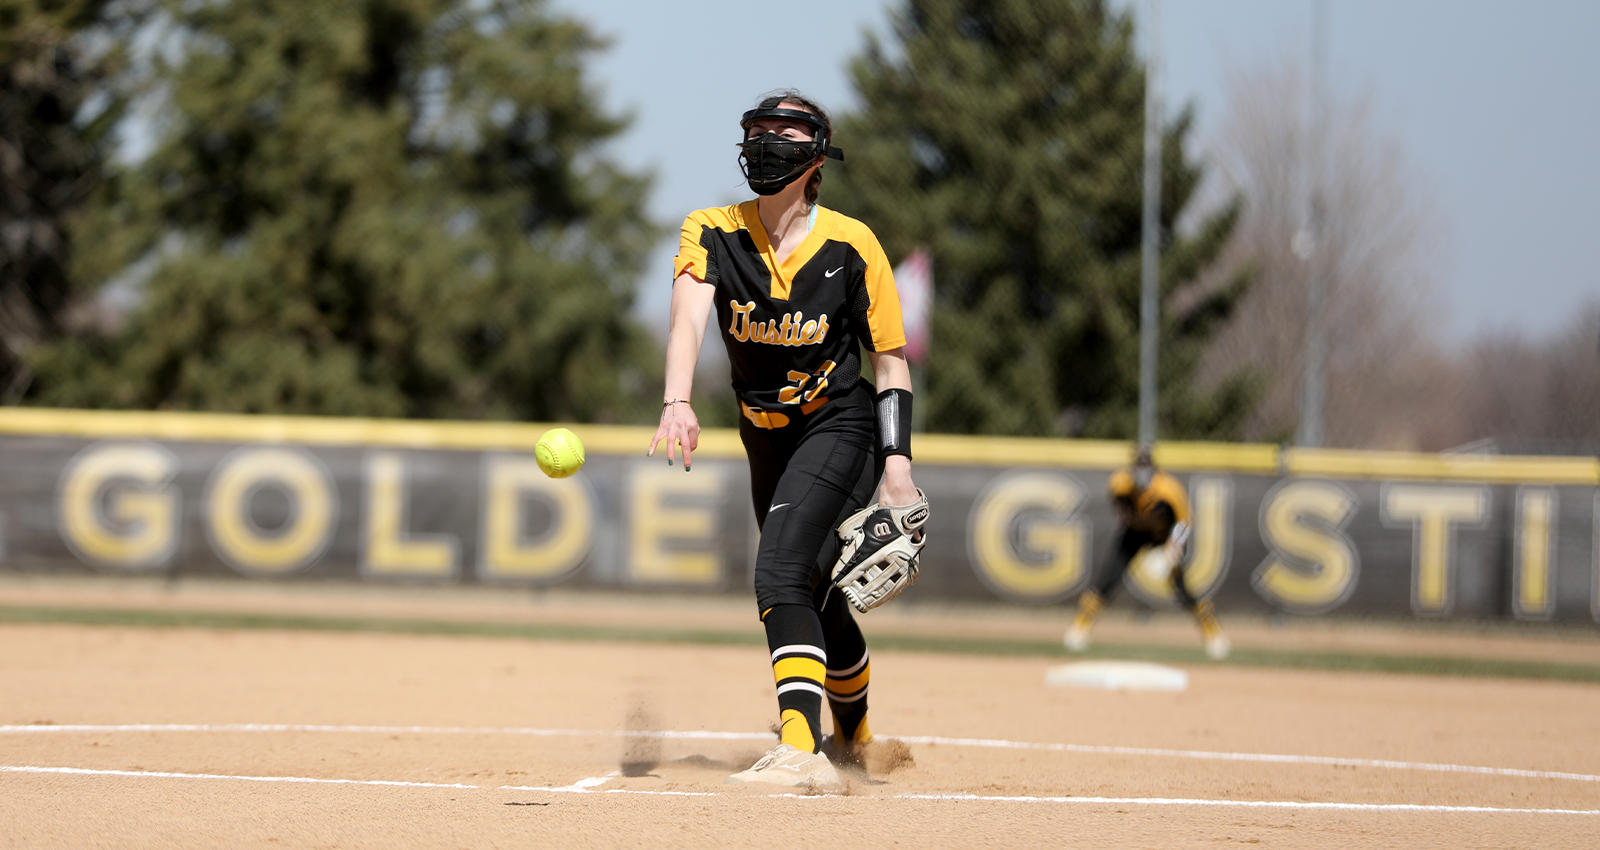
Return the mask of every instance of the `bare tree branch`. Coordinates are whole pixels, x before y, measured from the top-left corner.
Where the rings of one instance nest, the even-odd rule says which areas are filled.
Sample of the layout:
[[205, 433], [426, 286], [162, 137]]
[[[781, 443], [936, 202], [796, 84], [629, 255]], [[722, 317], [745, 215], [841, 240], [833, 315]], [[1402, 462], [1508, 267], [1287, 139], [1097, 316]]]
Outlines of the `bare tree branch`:
[[1443, 312], [1432, 286], [1432, 216], [1423, 182], [1398, 145], [1380, 134], [1370, 97], [1330, 101], [1327, 136], [1320, 141], [1325, 159], [1320, 234], [1309, 261], [1296, 256], [1290, 245], [1305, 218], [1308, 181], [1305, 73], [1293, 58], [1286, 57], [1232, 72], [1227, 111], [1212, 153], [1225, 186], [1219, 193], [1244, 198], [1245, 210], [1224, 265], [1231, 270], [1254, 266], [1260, 276], [1210, 350], [1202, 374], [1213, 379], [1247, 365], [1267, 378], [1267, 391], [1245, 428], [1248, 439], [1283, 441], [1294, 432], [1298, 419], [1307, 323], [1307, 285], [1314, 270], [1323, 282], [1327, 348], [1326, 444], [1333, 446], [1402, 449], [1435, 448], [1456, 438], [1429, 412], [1448, 403], [1454, 385], [1431, 330]]

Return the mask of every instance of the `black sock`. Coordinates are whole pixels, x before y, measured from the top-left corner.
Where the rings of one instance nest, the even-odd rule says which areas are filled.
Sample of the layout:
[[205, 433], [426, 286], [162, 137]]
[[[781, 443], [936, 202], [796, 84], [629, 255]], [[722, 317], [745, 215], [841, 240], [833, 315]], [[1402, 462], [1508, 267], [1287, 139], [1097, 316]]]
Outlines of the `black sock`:
[[815, 610], [806, 605], [776, 605], [763, 614], [777, 689], [781, 723], [780, 741], [807, 752], [816, 752], [820, 741], [821, 706], [827, 659], [821, 623]]
[[837, 589], [832, 589], [820, 615], [829, 663], [825, 687], [833, 720], [837, 745], [871, 740], [871, 734], [865, 723], [867, 711], [867, 695], [870, 676], [870, 659], [866, 642], [852, 614], [848, 603]]

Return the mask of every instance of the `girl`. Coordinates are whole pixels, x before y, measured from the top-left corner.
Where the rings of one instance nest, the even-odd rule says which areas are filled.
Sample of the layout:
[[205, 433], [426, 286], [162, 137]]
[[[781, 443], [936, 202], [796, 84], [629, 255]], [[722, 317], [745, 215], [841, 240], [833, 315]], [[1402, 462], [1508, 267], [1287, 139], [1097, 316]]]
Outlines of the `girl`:
[[[889, 261], [867, 226], [816, 204], [825, 158], [844, 159], [831, 143], [831, 124], [823, 108], [792, 89], [768, 95], [742, 118], [741, 162], [756, 200], [692, 212], [684, 222], [674, 272], [662, 416], [649, 453], [666, 439], [669, 465], [681, 447], [684, 471], [689, 471], [701, 428], [688, 400], [707, 320], [714, 306], [741, 411], [740, 431], [750, 465], [753, 504], [761, 534], [754, 573], [758, 609], [768, 637], [780, 711], [780, 744], [749, 769], [730, 777], [729, 782], [758, 782], [835, 791], [844, 787], [822, 748], [821, 703], [826, 693], [833, 719], [834, 750], [846, 754], [873, 739], [865, 718], [870, 668], [866, 643], [840, 590], [828, 580], [840, 545], [834, 531], [844, 519], [869, 504], [881, 478], [881, 505], [908, 506], [923, 498], [912, 481], [909, 441], [911, 387], [900, 308]], [[862, 380], [859, 350], [866, 348], [878, 387]]]

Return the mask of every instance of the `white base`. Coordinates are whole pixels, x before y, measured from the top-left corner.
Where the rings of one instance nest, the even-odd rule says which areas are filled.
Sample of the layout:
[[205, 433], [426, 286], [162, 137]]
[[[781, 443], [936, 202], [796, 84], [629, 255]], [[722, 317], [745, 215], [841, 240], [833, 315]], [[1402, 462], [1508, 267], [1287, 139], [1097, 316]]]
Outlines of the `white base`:
[[1181, 692], [1187, 689], [1189, 675], [1183, 670], [1145, 662], [1109, 661], [1087, 661], [1051, 667], [1046, 673], [1045, 684], [1052, 686], [1095, 688], [1112, 690]]

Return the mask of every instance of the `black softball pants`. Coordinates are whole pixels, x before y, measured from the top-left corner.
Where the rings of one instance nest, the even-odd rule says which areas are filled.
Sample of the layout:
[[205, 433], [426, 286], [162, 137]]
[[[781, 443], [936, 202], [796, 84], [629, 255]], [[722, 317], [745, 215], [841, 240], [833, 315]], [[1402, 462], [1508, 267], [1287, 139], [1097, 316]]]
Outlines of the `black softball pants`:
[[883, 470], [877, 454], [873, 386], [865, 381], [807, 416], [796, 416], [783, 428], [763, 429], [742, 417], [740, 434], [748, 455], [754, 509], [761, 532], [755, 567], [755, 589], [759, 611], [786, 604], [804, 605], [829, 615], [849, 606], [829, 579], [841, 545], [835, 530], [846, 517], [869, 504]]
[[[1143, 547], [1155, 544], [1155, 537], [1151, 532], [1125, 528], [1112, 551], [1100, 578], [1093, 586], [1093, 590], [1101, 599], [1109, 601], [1134, 558]], [[1178, 600], [1183, 607], [1191, 611], [1196, 610], [1198, 602], [1187, 587], [1184, 569], [1174, 570], [1172, 584]]]

